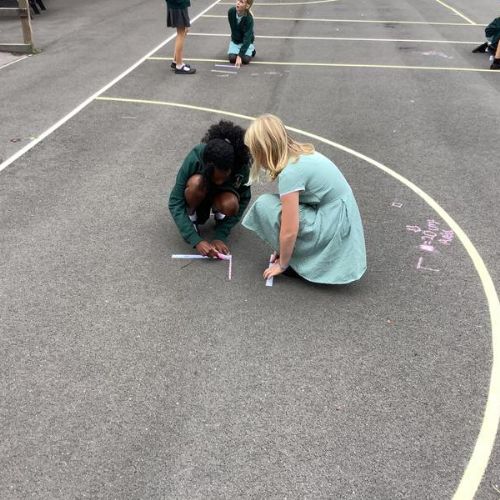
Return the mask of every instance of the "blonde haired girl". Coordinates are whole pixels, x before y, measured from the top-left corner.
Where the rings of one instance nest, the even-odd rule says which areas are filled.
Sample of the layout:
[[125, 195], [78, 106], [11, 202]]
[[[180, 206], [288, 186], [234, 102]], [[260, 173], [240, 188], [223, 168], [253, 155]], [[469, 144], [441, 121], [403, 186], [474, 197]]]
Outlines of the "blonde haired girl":
[[266, 114], [257, 118], [248, 129], [245, 135], [245, 142], [254, 158], [249, 179], [256, 181], [263, 172], [273, 180], [277, 180], [279, 194], [264, 194], [258, 198], [241, 223], [268, 243], [277, 254], [276, 262], [264, 271], [264, 278], [278, 275], [290, 269], [291, 274], [295, 273], [312, 282], [331, 284], [348, 283], [359, 279], [366, 270], [366, 255], [363, 229], [359, 210], [350, 186], [336, 166], [327, 158], [314, 150], [312, 145], [298, 142], [290, 137], [282, 121], [274, 115]]

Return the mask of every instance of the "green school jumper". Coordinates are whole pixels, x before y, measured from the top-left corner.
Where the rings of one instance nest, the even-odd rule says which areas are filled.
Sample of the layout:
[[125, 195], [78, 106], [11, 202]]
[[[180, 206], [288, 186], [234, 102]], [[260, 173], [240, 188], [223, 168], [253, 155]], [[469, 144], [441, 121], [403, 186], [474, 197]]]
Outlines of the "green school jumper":
[[[185, 191], [188, 179], [195, 174], [201, 174], [203, 170], [202, 155], [206, 144], [199, 144], [187, 155], [177, 175], [176, 182], [171, 192], [169, 200], [169, 210], [182, 236], [187, 243], [194, 247], [204, 239], [195, 231], [193, 224], [188, 216], [185, 195]], [[226, 242], [231, 230], [240, 220], [251, 198], [251, 192], [250, 187], [246, 185], [249, 179], [249, 165], [236, 167], [227, 181], [223, 185], [215, 187], [215, 192], [228, 191], [236, 193], [239, 197], [239, 211], [237, 215], [228, 217], [216, 222], [215, 235], [214, 239]], [[209, 216], [209, 206], [208, 213], [199, 214], [199, 222], [203, 223]]]
[[231, 7], [228, 11], [228, 20], [230, 25], [232, 42], [238, 45], [242, 43], [239, 53], [240, 57], [244, 56], [250, 45], [255, 40], [254, 33], [254, 21], [251, 14], [244, 15], [238, 24], [236, 7]]

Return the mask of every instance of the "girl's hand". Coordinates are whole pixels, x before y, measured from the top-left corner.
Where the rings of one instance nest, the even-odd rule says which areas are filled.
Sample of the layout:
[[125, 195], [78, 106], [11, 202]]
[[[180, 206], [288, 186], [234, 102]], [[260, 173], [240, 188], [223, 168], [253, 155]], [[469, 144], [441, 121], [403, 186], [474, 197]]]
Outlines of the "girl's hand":
[[277, 260], [272, 264], [264, 271], [263, 276], [266, 279], [276, 276], [283, 273], [285, 269], [282, 268], [280, 264], [279, 260]]
[[216, 251], [222, 254], [227, 255], [231, 252], [230, 251], [228, 247], [223, 241], [219, 240], [214, 240], [212, 241], [212, 245], [216, 250]]
[[201, 255], [206, 256], [213, 258], [217, 258], [217, 252], [213, 245], [206, 241], [201, 241], [196, 245], [196, 249]]
[[238, 55], [235, 62], [235, 66], [236, 68], [240, 68], [242, 63], [242, 60], [240, 56]]

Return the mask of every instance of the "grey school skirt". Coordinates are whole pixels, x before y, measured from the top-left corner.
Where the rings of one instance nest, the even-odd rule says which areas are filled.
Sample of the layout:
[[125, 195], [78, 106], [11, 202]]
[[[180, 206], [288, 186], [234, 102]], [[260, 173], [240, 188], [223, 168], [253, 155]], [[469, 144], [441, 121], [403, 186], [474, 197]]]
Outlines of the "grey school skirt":
[[167, 27], [180, 27], [178, 28], [186, 27], [190, 27], [190, 21], [188, 12], [188, 8], [180, 9], [172, 9], [167, 7]]

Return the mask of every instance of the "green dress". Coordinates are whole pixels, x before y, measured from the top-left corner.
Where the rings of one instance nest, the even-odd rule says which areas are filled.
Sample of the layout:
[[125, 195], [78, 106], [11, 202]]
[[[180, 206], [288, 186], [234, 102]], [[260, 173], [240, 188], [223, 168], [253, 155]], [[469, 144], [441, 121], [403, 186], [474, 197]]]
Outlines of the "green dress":
[[366, 271], [366, 256], [364, 236], [360, 213], [351, 188], [338, 168], [328, 158], [316, 152], [310, 155], [301, 155], [296, 163], [290, 162], [278, 176], [279, 194], [264, 194], [257, 199], [244, 218], [242, 224], [254, 232], [271, 246], [273, 250], [278, 251], [281, 214], [281, 205], [280, 196], [299, 190], [299, 230], [290, 265], [302, 277], [312, 282], [328, 284], [343, 284], [358, 280]]

